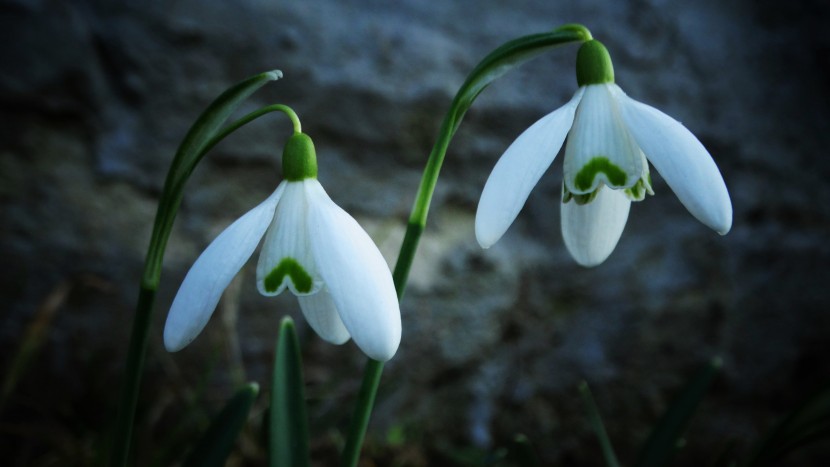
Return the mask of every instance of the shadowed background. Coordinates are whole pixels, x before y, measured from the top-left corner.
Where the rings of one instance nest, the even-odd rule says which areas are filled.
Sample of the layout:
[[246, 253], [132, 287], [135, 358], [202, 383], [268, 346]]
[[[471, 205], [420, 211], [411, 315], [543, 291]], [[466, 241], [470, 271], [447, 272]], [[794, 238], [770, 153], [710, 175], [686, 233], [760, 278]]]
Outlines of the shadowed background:
[[[6, 0], [0, 3], [0, 291], [3, 304], [0, 351], [4, 383], [0, 411], [0, 454], [8, 465], [84, 465], [94, 463], [112, 423], [141, 268], [163, 179], [177, 145], [197, 115], [227, 86], [261, 71], [280, 68], [286, 77], [257, 93], [244, 110], [276, 102], [293, 106], [317, 147], [321, 181], [334, 200], [358, 219], [393, 265], [422, 170], [444, 112], [467, 73], [485, 54], [507, 40], [572, 22], [584, 23], [610, 49], [619, 85], [633, 98], [654, 106], [685, 123], [712, 153], [731, 192], [735, 214], [733, 230], [723, 238], [696, 222], [655, 173], [655, 196], [635, 205], [618, 248], [602, 266], [586, 270], [569, 258], [559, 232], [561, 157], [556, 160], [503, 240], [483, 252], [473, 238], [474, 211], [487, 175], [508, 144], [532, 122], [566, 102], [575, 90], [575, 45], [546, 54], [495, 82], [472, 107], [449, 150], [403, 304], [403, 340], [397, 356], [387, 366], [364, 453], [379, 465], [476, 465], [484, 454], [509, 444], [516, 432], [528, 435], [544, 465], [599, 465], [601, 458], [575, 388], [583, 378], [591, 385], [622, 463], [631, 462], [649, 429], [684, 382], [704, 361], [720, 355], [725, 367], [692, 424], [676, 465], [705, 465], [733, 437], [740, 452], [828, 378], [830, 223], [830, 133], [828, 8], [824, 2], [675, 2], [407, 1], [207, 2], [194, 0], [133, 2]], [[164, 351], [160, 333], [173, 295], [196, 256], [228, 224], [267, 196], [281, 179], [280, 153], [291, 128], [286, 118], [272, 114], [239, 131], [208, 154], [191, 179], [168, 247], [152, 332], [134, 445], [139, 465], [164, 464], [186, 450], [190, 439], [243, 381], [257, 381], [267, 390], [278, 322], [286, 314], [296, 317], [304, 354], [314, 456], [320, 465], [331, 465], [346, 429], [365, 359], [352, 342], [339, 348], [323, 342], [304, 324], [292, 295], [267, 300], [256, 293], [253, 260], [238, 275], [203, 334], [187, 349], [172, 355]], [[266, 398], [262, 396], [232, 464], [261, 465], [265, 459], [257, 432]], [[818, 448], [793, 457], [792, 465], [828, 462], [828, 450]]]

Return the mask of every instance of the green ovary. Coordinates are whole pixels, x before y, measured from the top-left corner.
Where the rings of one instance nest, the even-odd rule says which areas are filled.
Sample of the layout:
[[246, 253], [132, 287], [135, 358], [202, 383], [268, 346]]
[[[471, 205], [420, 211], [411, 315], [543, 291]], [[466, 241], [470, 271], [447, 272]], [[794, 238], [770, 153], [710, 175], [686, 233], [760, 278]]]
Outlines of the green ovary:
[[313, 279], [295, 259], [286, 257], [264, 278], [264, 287], [267, 292], [275, 292], [282, 283], [285, 276], [289, 276], [297, 291], [301, 293], [306, 293], [312, 290]]
[[623, 170], [614, 164], [606, 157], [594, 157], [588, 163], [584, 165], [576, 175], [574, 179], [574, 184], [577, 189], [585, 191], [590, 190], [598, 173], [604, 173], [611, 187], [620, 187], [626, 185], [627, 175]]

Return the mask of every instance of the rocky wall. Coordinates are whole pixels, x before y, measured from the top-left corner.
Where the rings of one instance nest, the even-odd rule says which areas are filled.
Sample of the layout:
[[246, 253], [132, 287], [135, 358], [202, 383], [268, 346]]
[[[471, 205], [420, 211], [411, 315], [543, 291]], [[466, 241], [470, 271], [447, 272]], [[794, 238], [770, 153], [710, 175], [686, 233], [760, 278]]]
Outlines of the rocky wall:
[[[741, 450], [828, 378], [830, 223], [830, 131], [828, 7], [822, 2], [636, 0], [628, 2], [457, 1], [152, 1], [5, 1], [0, 4], [0, 292], [4, 306], [0, 331], [0, 369], [6, 372], [33, 325], [45, 330], [43, 340], [4, 401], [2, 456], [14, 465], [92, 464], [112, 418], [141, 268], [163, 179], [178, 143], [198, 113], [227, 86], [255, 73], [277, 68], [286, 76], [257, 93], [246, 109], [278, 101], [294, 107], [317, 146], [321, 181], [334, 200], [360, 220], [393, 265], [425, 160], [454, 93], [480, 57], [507, 40], [572, 22], [583, 23], [610, 48], [619, 85], [633, 98], [658, 107], [690, 127], [713, 154], [729, 188], [735, 212], [733, 231], [722, 238], [694, 220], [656, 174], [654, 196], [634, 206], [618, 249], [599, 268], [581, 268], [567, 254], [559, 232], [560, 159], [543, 178], [507, 235], [490, 250], [481, 250], [472, 233], [476, 204], [487, 176], [504, 149], [530, 123], [567, 101], [575, 90], [574, 47], [544, 55], [494, 83], [476, 102], [450, 147], [403, 305], [403, 340], [397, 356], [387, 366], [365, 453], [379, 465], [476, 465], [477, 456], [508, 444], [516, 432], [528, 435], [545, 465], [599, 465], [601, 458], [575, 389], [582, 379], [590, 383], [621, 458], [629, 462], [670, 399], [699, 365], [716, 355], [724, 359], [723, 371], [694, 421], [677, 465], [702, 465], [733, 437]], [[167, 251], [151, 339], [136, 442], [140, 466], [152, 461], [153, 447], [175, 445], [171, 427], [191, 401], [202, 418], [216, 409], [240, 381], [256, 380], [267, 390], [276, 328], [283, 314], [297, 317], [305, 357], [315, 456], [324, 466], [335, 456], [360, 380], [364, 358], [352, 343], [337, 347], [321, 342], [302, 322], [293, 296], [266, 299], [255, 292], [253, 263], [235, 280], [203, 335], [186, 350], [169, 356], [161, 344], [161, 326], [180, 281], [200, 251], [230, 222], [265, 197], [280, 180], [280, 152], [291, 126], [273, 114], [241, 130], [211, 152], [191, 178]], [[264, 455], [250, 432], [234, 462], [258, 466]], [[829, 459], [820, 449], [795, 458], [795, 466]]]

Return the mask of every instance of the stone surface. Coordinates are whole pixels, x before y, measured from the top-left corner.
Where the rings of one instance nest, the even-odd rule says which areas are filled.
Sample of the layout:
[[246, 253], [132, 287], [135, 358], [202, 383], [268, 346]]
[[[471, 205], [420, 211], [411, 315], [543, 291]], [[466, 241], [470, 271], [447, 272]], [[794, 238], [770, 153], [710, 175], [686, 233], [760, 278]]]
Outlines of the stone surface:
[[[387, 365], [365, 455], [382, 465], [475, 465], [475, 455], [504, 447], [519, 431], [532, 439], [544, 465], [600, 465], [600, 456], [575, 389], [580, 380], [589, 381], [623, 463], [631, 464], [649, 429], [690, 374], [715, 354], [724, 358], [724, 371], [695, 419], [677, 465], [702, 465], [731, 438], [739, 439], [739, 452], [827, 378], [830, 331], [828, 280], [830, 217], [829, 161], [830, 129], [828, 7], [822, 2], [668, 2], [414, 1], [203, 2], [7, 1], [0, 3], [0, 162], [0, 293], [5, 304], [0, 339], [4, 375], [34, 322], [44, 325], [44, 338], [0, 410], [6, 432], [0, 448], [12, 465], [49, 465], [51, 458], [91, 464], [111, 422], [139, 277], [161, 185], [175, 149], [192, 121], [213, 98], [235, 81], [265, 70], [280, 68], [286, 77], [257, 93], [244, 109], [277, 102], [294, 106], [317, 147], [321, 180], [331, 197], [361, 222], [393, 265], [423, 166], [444, 113], [463, 78], [487, 52], [511, 38], [581, 21], [610, 49], [619, 85], [632, 97], [659, 108], [687, 125], [713, 153], [729, 188], [735, 210], [734, 230], [720, 238], [689, 215], [657, 175], [654, 197], [633, 206], [626, 232], [609, 261], [594, 269], [580, 268], [567, 254], [558, 231], [561, 160], [556, 160], [505, 237], [489, 250], [480, 250], [473, 235], [474, 210], [486, 178], [501, 153], [526, 126], [566, 101], [575, 90], [574, 47], [552, 52], [508, 74], [481, 94], [450, 147], [403, 304], [404, 335], [399, 354]], [[200, 339], [179, 354], [164, 353], [160, 328], [179, 282], [198, 254], [227, 224], [268, 195], [280, 178], [279, 153], [291, 129], [285, 118], [270, 114], [221, 143], [193, 174], [168, 248], [152, 334], [136, 442], [142, 466], [152, 460], [151, 447], [177, 444], [165, 437], [190, 400], [198, 400], [189, 433], [246, 377], [267, 387], [277, 326], [284, 313], [297, 317], [304, 353], [316, 459], [329, 465], [359, 386], [363, 357], [351, 343], [339, 348], [321, 342], [302, 321], [292, 296], [267, 299], [255, 293], [253, 261], [243, 270]], [[264, 457], [253, 434], [242, 443], [237, 461], [259, 466]], [[825, 449], [795, 457], [792, 466], [829, 457]]]

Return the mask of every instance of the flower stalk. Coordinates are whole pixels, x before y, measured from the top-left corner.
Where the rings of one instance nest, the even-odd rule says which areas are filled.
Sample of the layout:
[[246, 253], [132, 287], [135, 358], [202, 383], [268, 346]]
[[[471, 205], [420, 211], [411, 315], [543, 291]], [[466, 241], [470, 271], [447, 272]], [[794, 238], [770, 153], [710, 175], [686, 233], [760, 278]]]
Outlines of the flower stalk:
[[[513, 68], [545, 52], [562, 45], [590, 40], [592, 36], [588, 29], [578, 24], [567, 24], [550, 32], [525, 36], [507, 42], [486, 56], [471, 72], [456, 94], [442, 122], [437, 139], [428, 158], [416, 196], [393, 273], [393, 279], [399, 300], [403, 297], [414, 257], [422, 234], [425, 228], [431, 201], [444, 159], [450, 143], [458, 129], [465, 114], [479, 94], [491, 83]], [[369, 359], [364, 370], [364, 376], [341, 461], [343, 467], [353, 467], [357, 465], [361, 448], [383, 369], [383, 363]]]
[[[199, 117], [187, 134], [178, 149], [166, 179], [156, 216], [145, 262], [128, 346], [125, 372], [110, 451], [110, 466], [119, 467], [127, 464], [137, 404], [156, 292], [160, 280], [163, 256], [176, 214], [180, 205], [186, 181], [206, 152], [230, 133], [254, 119], [245, 117], [233, 123], [223, 131], [221, 127], [237, 107], [254, 92], [267, 83], [281, 78], [282, 74], [278, 69], [256, 75], [239, 83], [222, 93]], [[284, 109], [276, 108], [264, 112], [258, 116], [269, 112]]]

